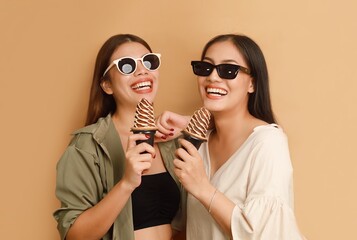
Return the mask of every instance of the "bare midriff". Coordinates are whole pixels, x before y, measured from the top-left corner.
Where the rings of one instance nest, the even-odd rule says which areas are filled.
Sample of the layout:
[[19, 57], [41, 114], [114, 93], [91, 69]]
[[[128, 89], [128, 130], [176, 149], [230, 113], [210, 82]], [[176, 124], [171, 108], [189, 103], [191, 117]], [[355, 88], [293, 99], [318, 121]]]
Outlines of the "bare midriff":
[[165, 224], [163, 225], [155, 226], [147, 228], [145, 228], [134, 231], [135, 236], [135, 240], [172, 240], [172, 232], [171, 225], [169, 224]]

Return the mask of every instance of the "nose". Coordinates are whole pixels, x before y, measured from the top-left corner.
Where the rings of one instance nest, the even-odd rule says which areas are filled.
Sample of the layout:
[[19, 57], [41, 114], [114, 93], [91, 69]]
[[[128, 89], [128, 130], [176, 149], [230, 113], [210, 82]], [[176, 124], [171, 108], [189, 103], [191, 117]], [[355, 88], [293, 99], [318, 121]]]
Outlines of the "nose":
[[219, 76], [216, 68], [214, 68], [210, 75], [207, 77], [207, 80], [213, 82], [217, 81], [221, 81], [222, 80]]
[[140, 75], [147, 74], [148, 72], [147, 68], [145, 68], [142, 61], [141, 60], [137, 60], [136, 65], [137, 63], [137, 67], [135, 73], [134, 71], [134, 75]]

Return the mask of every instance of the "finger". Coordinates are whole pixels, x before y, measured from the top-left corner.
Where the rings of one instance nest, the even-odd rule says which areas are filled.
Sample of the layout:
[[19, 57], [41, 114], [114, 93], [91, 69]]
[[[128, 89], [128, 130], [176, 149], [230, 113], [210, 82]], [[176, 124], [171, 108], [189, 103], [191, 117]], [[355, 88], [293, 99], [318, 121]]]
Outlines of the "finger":
[[151, 162], [137, 162], [133, 168], [133, 172], [138, 175], [140, 176], [144, 173], [142, 172], [148, 171], [148, 168], [149, 170], [152, 164]]
[[[132, 171], [137, 174], [141, 175], [143, 171], [148, 169], [151, 167], [152, 161], [150, 154], [143, 154], [141, 155], [136, 155], [135, 157], [128, 159], [128, 166], [126, 169], [126, 171]], [[133, 170], [128, 170], [131, 169]]]
[[178, 168], [174, 168], [174, 172], [175, 174], [178, 178], [181, 183], [182, 180], [182, 170]]
[[174, 161], [173, 162], [176, 169], [180, 169], [181, 170], [184, 166], [185, 164], [186, 163], [179, 159], [174, 159]]
[[167, 141], [168, 135], [167, 135], [163, 133], [158, 130], [157, 132], [156, 130], [154, 142], [162, 142]]
[[171, 128], [168, 122], [169, 120], [169, 116], [168, 112], [165, 112], [159, 116], [156, 121], [156, 124], [158, 128], [158, 132], [159, 130], [162, 134], [166, 135], [170, 133]]
[[140, 134], [134, 134], [132, 132], [130, 136], [129, 134], [127, 148], [128, 149], [135, 147], [137, 145], [136, 142], [140, 140], [146, 141], [144, 140], [146, 140], [151, 136], [143, 134], [138, 133]]
[[140, 166], [141, 170], [140, 173], [142, 174], [146, 172], [150, 169], [152, 164], [150, 163], [152, 162], [143, 162], [143, 164], [142, 162]]
[[156, 151], [154, 147], [149, 144], [145, 142], [143, 142], [139, 144], [135, 146], [136, 147], [132, 149], [136, 151], [135, 152], [142, 155], [147, 154], [147, 156], [150, 156], [150, 158], [155, 158], [156, 156]]
[[142, 153], [138, 154], [134, 157], [132, 158], [134, 163], [139, 162], [151, 162], [153, 161], [153, 157], [151, 153]]
[[182, 148], [178, 148], [175, 152], [176, 157], [180, 160], [184, 162], [185, 162], [189, 161], [192, 157], [185, 149], [181, 147]]
[[158, 125], [162, 128], [168, 130], [170, 129], [169, 123], [170, 119], [170, 115], [171, 113], [167, 111], [163, 112], [157, 120]]
[[164, 135], [169, 135], [172, 131], [173, 128], [168, 127], [170, 126], [165, 126], [159, 123], [157, 125], [158, 130], [157, 133]]
[[179, 139], [179, 142], [182, 148], [184, 148], [189, 154], [189, 155], [193, 156], [197, 156], [198, 152], [198, 151], [194, 145], [190, 142], [184, 139]]

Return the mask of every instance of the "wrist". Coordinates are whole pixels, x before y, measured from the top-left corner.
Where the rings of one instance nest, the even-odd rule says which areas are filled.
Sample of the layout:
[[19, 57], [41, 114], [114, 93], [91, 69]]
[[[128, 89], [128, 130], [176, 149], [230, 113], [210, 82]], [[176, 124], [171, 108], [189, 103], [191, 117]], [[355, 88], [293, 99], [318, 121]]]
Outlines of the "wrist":
[[124, 179], [121, 179], [117, 184], [118, 188], [123, 189], [121, 190], [125, 193], [131, 194], [135, 189], [136, 188], [132, 186], [129, 182]]
[[218, 190], [216, 189], [218, 188], [216, 188], [210, 199], [208, 207], [208, 212], [211, 213], [212, 205]]
[[209, 207], [211, 203], [212, 197], [216, 194], [217, 190], [214, 186], [210, 185], [206, 186], [208, 187], [201, 188], [201, 191], [197, 194], [196, 198], [207, 208], [205, 209], [209, 209]]

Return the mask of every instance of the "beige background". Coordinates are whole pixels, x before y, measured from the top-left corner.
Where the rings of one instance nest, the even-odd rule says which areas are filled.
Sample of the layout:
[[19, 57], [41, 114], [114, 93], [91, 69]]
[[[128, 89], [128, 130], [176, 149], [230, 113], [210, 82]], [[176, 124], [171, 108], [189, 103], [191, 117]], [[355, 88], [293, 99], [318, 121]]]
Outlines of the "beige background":
[[119, 33], [133, 33], [141, 36], [149, 42], [155, 51], [163, 53], [159, 94], [155, 103], [157, 114], [167, 109], [190, 115], [200, 105], [195, 78], [190, 69], [190, 60], [198, 58], [204, 44], [216, 34], [231, 32], [249, 35], [258, 42], [266, 56], [270, 72], [272, 97], [274, 109], [289, 138], [292, 158], [295, 171], [295, 209], [300, 228], [309, 239], [327, 240], [344, 239], [357, 239], [357, 194], [355, 185], [357, 178], [357, 167], [355, 150], [357, 130], [356, 126], [357, 78], [356, 68], [357, 48], [357, 5], [354, 0], [303, 0], [297, 1], [275, 0], [270, 1], [248, 0], [188, 0], [174, 1], [164, 0], [150, 1], [136, 0], [132, 1], [36, 0], [0, 0], [0, 108], [1, 146], [0, 189], [0, 239], [40, 240], [59, 239], [52, 213], [59, 205], [54, 195], [56, 163], [68, 143], [72, 131], [82, 126], [84, 122], [94, 61], [100, 46], [109, 36]]

